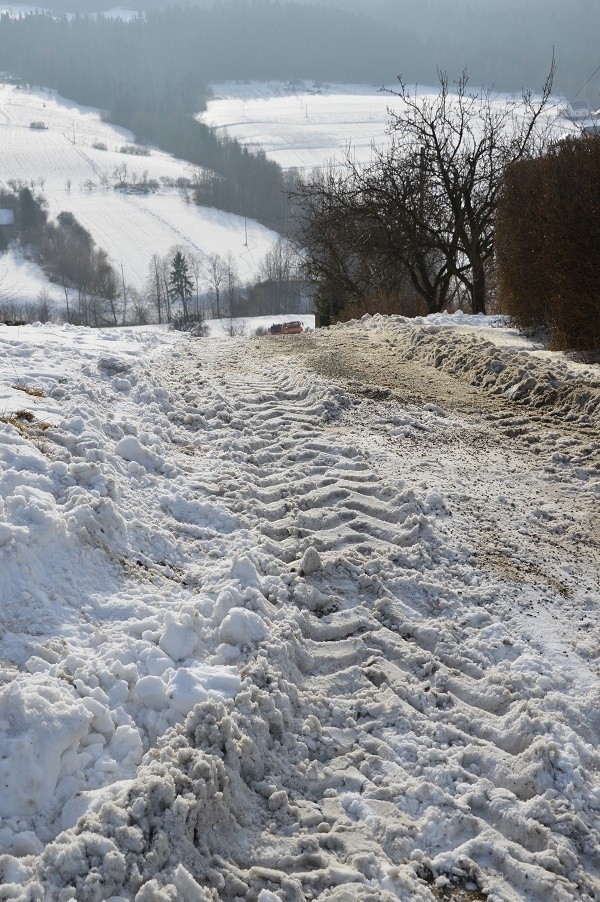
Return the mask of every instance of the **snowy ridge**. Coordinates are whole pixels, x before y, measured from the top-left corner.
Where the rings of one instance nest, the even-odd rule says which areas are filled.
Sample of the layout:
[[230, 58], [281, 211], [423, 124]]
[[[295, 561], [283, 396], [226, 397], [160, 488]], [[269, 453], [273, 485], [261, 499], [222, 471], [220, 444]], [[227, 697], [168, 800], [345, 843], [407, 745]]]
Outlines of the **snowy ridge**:
[[[0, 713], [5, 729], [0, 775], [11, 788], [0, 796], [0, 878], [6, 898], [183, 900], [430, 900], [459, 887], [467, 898], [593, 900], [599, 889], [594, 857], [600, 841], [598, 678], [592, 635], [570, 642], [570, 619], [598, 612], [597, 584], [586, 545], [571, 553], [592, 507], [584, 492], [579, 495], [581, 521], [566, 522], [577, 480], [565, 461], [562, 483], [524, 478], [532, 460], [514, 457], [512, 470], [487, 478], [507, 453], [490, 430], [480, 455], [478, 495], [494, 492], [497, 555], [522, 518], [539, 568], [533, 577], [515, 578], [508, 566], [522, 560], [520, 548], [509, 552], [503, 570], [477, 544], [466, 487], [456, 475], [465, 460], [463, 410], [448, 397], [421, 405], [359, 381], [359, 360], [403, 351], [398, 322], [380, 319], [284, 340], [191, 340], [150, 329], [107, 331], [32, 327], [0, 331], [1, 346], [14, 363], [14, 380], [35, 420], [19, 419], [15, 404], [0, 429], [0, 565], [3, 576]], [[558, 593], [552, 571], [543, 569], [559, 512], [565, 520], [559, 541], [572, 555]], [[546, 602], [560, 619], [561, 648], [536, 633], [522, 611], [535, 605], [537, 623]], [[313, 357], [332, 367], [347, 361], [351, 381], [314, 373]], [[545, 519], [534, 515], [543, 485], [554, 506]], [[424, 366], [430, 383], [443, 376]], [[46, 397], [22, 391], [37, 385]]]
[[383, 317], [376, 315], [369, 324], [376, 330], [379, 326], [386, 332], [395, 326], [397, 347], [406, 360], [416, 359], [491, 392], [542, 410], [547, 408], [564, 416], [569, 422], [600, 429], [600, 370], [598, 366], [588, 368], [582, 375], [564, 360], [543, 360], [527, 352], [498, 347], [495, 342], [481, 339], [480, 335], [449, 332], [449, 326], [460, 326], [478, 318], [459, 316], [408, 319], [401, 317]]

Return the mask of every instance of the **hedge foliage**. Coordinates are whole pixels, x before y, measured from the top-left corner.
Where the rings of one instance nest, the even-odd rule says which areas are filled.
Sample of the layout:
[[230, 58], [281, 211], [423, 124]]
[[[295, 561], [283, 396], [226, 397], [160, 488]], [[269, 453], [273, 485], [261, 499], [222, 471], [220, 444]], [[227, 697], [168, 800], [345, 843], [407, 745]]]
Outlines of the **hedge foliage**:
[[551, 146], [543, 157], [510, 163], [505, 172], [497, 211], [495, 245], [501, 310], [512, 317], [520, 329], [542, 328], [548, 332], [550, 348], [557, 350], [571, 350], [593, 355], [600, 353], [600, 136], [568, 137]]

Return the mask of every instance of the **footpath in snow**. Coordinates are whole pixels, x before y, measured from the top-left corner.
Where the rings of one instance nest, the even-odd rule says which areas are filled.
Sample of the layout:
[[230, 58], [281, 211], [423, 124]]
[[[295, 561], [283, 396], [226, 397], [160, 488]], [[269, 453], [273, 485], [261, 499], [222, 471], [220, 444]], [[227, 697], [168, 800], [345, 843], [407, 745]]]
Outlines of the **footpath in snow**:
[[283, 339], [193, 339], [148, 329], [100, 331], [55, 326], [0, 330], [0, 898], [20, 900], [367, 900], [595, 900], [600, 893], [597, 850], [600, 846], [598, 623], [599, 606], [600, 384], [597, 367], [584, 371], [498, 344], [448, 323], [379, 318]]

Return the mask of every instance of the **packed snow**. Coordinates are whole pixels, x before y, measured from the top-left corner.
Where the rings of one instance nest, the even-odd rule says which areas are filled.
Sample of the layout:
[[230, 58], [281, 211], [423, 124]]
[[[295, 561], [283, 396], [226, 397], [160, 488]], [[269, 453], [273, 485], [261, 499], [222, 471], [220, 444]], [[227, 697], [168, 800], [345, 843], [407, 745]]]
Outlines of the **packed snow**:
[[197, 339], [152, 327], [94, 331], [70, 326], [0, 327], [0, 897], [17, 900], [346, 900], [597, 900], [600, 808], [599, 632], [600, 372], [488, 338], [508, 331], [501, 320], [459, 317], [417, 321], [378, 317], [297, 336]]
[[[48, 201], [50, 214], [54, 216], [63, 210], [73, 213], [119, 269], [122, 262], [126, 280], [140, 291], [144, 287], [151, 258], [155, 253], [163, 257], [177, 244], [197, 253], [233, 255], [242, 281], [256, 277], [259, 264], [278, 238], [275, 233], [256, 222], [242, 217], [188, 203], [178, 189], [166, 186], [161, 180], [189, 179], [194, 167], [155, 148], [148, 148], [148, 156], [137, 156], [121, 152], [121, 148], [133, 145], [133, 134], [103, 121], [99, 110], [78, 105], [51, 91], [0, 83], [0, 183], [23, 182], [43, 191]], [[123, 181], [155, 180], [161, 187], [154, 193], [146, 194], [130, 190], [115, 190], [115, 170], [120, 173]], [[17, 283], [20, 298], [27, 288], [14, 276], [11, 258], [0, 257], [0, 270], [9, 268], [8, 281]], [[31, 128], [31, 122], [44, 124], [47, 128]]]

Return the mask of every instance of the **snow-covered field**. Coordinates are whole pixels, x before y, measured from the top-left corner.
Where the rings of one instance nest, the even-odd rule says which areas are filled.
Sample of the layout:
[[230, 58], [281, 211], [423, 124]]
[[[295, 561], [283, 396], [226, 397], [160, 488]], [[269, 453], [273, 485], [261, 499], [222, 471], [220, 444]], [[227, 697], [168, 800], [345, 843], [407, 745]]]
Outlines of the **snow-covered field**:
[[[200, 118], [207, 124], [230, 135], [246, 145], [264, 150], [268, 157], [286, 169], [295, 167], [308, 170], [327, 164], [343, 164], [348, 148], [357, 164], [368, 163], [372, 157], [372, 146], [382, 147], [388, 144], [389, 109], [398, 110], [401, 101], [380, 86], [305, 82], [294, 85], [280, 82], [226, 82], [212, 85], [213, 98]], [[422, 87], [414, 90], [425, 96], [437, 89]], [[549, 115], [551, 121], [557, 117], [558, 105], [553, 103]], [[504, 99], [500, 94], [497, 101], [501, 105]], [[389, 88], [396, 90], [398, 85], [390, 84]]]
[[[192, 174], [189, 164], [153, 148], [148, 157], [120, 153], [120, 148], [133, 142], [132, 134], [102, 121], [98, 110], [77, 105], [49, 91], [0, 84], [0, 182], [21, 181], [42, 189], [48, 200], [51, 215], [66, 210], [73, 213], [118, 267], [123, 263], [126, 280], [140, 290], [144, 287], [152, 254], [165, 256], [174, 245], [182, 245], [194, 252], [233, 254], [242, 280], [255, 277], [259, 263], [277, 239], [277, 235], [259, 224], [231, 214], [186, 203], [176, 188], [163, 187], [155, 194], [141, 195], [105, 186], [114, 183], [114, 170], [126, 168], [126, 180], [146, 176], [153, 180], [186, 178]], [[0, 257], [0, 274], [4, 271], [8, 282], [23, 290], [9, 257]], [[31, 129], [30, 122], [43, 122], [47, 129]], [[99, 149], [93, 145], [105, 145], [106, 149]]]
[[498, 320], [376, 318], [295, 337], [197, 340], [153, 328], [100, 331], [55, 326], [0, 329], [0, 897], [17, 900], [312, 900], [586, 900], [600, 895], [599, 692], [600, 372], [516, 348]]
[[385, 132], [389, 119], [387, 110], [394, 98], [382, 92], [378, 86], [354, 85], [315, 85], [311, 83], [293, 86], [278, 82], [242, 83], [233, 82], [212, 85], [214, 97], [201, 117], [205, 123], [223, 131], [247, 145], [263, 149], [269, 158], [285, 168], [311, 169], [333, 160], [343, 161], [345, 149], [350, 145], [357, 162], [369, 162], [372, 142], [381, 145], [387, 143]]

